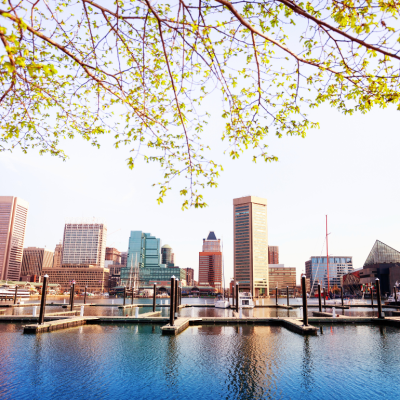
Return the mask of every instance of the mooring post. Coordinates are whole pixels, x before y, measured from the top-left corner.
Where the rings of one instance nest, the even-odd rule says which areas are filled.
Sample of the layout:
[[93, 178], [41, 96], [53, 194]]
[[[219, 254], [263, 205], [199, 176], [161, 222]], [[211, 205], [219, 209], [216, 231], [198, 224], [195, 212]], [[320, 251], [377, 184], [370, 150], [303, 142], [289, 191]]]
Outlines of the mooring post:
[[376, 285], [377, 296], [378, 310], [378, 318], [384, 318], [383, 314], [382, 313], [381, 293], [380, 292], [380, 282], [379, 278], [377, 278], [375, 279]]
[[18, 286], [17, 284], [15, 288], [14, 301], [14, 306], [17, 302], [18, 287]]
[[174, 324], [174, 312], [175, 314], [174, 301], [175, 283], [175, 277], [173, 276], [171, 277], [170, 296], [170, 326], [173, 326]]
[[324, 304], [324, 308], [326, 308], [326, 299], [325, 286], [323, 289], [323, 294]]
[[178, 278], [176, 278], [175, 281], [175, 300], [174, 298], [175, 306], [175, 319], [177, 319], [178, 307]]
[[72, 286], [70, 286], [70, 292], [69, 303], [67, 304], [71, 305], [72, 290]]
[[306, 283], [306, 277], [303, 275], [301, 279], [302, 281], [302, 287], [303, 305], [303, 324], [306, 326], [308, 326], [308, 322], [307, 305]]
[[44, 319], [46, 300], [47, 289], [48, 279], [48, 274], [44, 275], [42, 290], [41, 302], [40, 307], [39, 321], [38, 322], [39, 324], [43, 324], [44, 323]]
[[322, 312], [322, 308], [321, 295], [321, 286], [319, 282], [318, 285], [318, 292], [319, 308], [319, 312]]
[[239, 284], [240, 283], [236, 282], [236, 288], [235, 292], [236, 296], [236, 312], [240, 311], [239, 310]]
[[75, 283], [73, 283], [71, 289], [71, 302], [70, 311], [73, 311], [74, 301], [75, 287]]
[[373, 287], [371, 284], [371, 306], [374, 307], [374, 303], [373, 292]]
[[278, 306], [278, 287], [276, 287], [276, 306]]
[[232, 289], [232, 307], [235, 308], [235, 288], [233, 284]]
[[343, 290], [343, 286], [341, 286], [341, 302], [342, 308], [344, 305]]
[[286, 293], [287, 291], [286, 295], [287, 293], [287, 305], [289, 308], [289, 288], [287, 285]]
[[156, 308], [156, 284], [154, 284], [153, 287], [153, 312], [155, 312]]
[[84, 299], [84, 304], [86, 304], [87, 289], [87, 286], [85, 286]]
[[394, 291], [394, 302], [396, 303], [397, 302], [397, 298], [396, 287], [395, 285], [393, 289]]
[[134, 301], [134, 289], [132, 286], [131, 290], [132, 288], [131, 304], [133, 305]]
[[124, 307], [126, 304], [126, 286], [124, 286], [123, 302]]

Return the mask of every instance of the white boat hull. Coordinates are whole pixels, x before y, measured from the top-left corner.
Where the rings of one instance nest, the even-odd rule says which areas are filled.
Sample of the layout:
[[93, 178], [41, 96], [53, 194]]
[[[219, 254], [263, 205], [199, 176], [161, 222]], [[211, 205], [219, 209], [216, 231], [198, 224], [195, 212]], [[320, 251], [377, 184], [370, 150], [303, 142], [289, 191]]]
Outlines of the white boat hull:
[[229, 301], [225, 300], [219, 300], [215, 302], [215, 308], [221, 308], [225, 309], [230, 307]]

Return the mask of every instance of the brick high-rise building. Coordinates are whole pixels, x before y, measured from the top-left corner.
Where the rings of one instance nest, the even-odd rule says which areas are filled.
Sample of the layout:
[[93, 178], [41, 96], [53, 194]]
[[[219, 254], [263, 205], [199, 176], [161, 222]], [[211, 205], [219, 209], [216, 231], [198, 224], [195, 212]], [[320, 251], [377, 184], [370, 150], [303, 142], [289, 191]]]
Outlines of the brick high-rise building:
[[199, 286], [211, 286], [215, 288], [221, 293], [223, 285], [222, 260], [222, 255], [220, 239], [217, 239], [214, 232], [210, 231], [207, 239], [203, 239], [203, 245], [202, 252], [199, 253]]
[[0, 196], [0, 280], [12, 280], [17, 281], [19, 280], [23, 256], [23, 251], [26, 228], [28, 208], [28, 203], [20, 198], [11, 196]]
[[112, 248], [106, 247], [106, 251], [105, 260], [108, 261], [113, 261], [113, 264], [121, 264], [121, 253], [116, 248]]
[[187, 286], [193, 286], [194, 280], [194, 269], [190, 268], [185, 268], [186, 274], [186, 280]]
[[21, 272], [20, 276], [29, 276], [36, 275], [37, 277], [41, 276], [41, 272], [43, 268], [53, 268], [53, 252], [47, 249], [43, 248], [32, 247], [24, 248], [23, 254], [23, 258]]
[[268, 246], [268, 263], [271, 264], [279, 264], [279, 247], [277, 246]]
[[61, 243], [60, 243], [56, 245], [53, 258], [53, 267], [56, 268], [60, 268], [62, 264], [62, 253], [63, 247]]
[[250, 291], [254, 296], [264, 295], [269, 296], [268, 251], [267, 222], [267, 200], [252, 196], [233, 199], [234, 239], [234, 276], [235, 282], [239, 282], [239, 291]]

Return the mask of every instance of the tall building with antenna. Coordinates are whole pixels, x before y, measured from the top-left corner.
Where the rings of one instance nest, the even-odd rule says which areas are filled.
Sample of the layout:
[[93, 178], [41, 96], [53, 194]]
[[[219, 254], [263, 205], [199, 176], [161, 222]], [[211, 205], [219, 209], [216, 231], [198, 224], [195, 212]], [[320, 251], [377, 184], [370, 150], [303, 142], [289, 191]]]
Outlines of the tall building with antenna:
[[218, 292], [222, 292], [223, 284], [222, 257], [221, 240], [216, 237], [214, 231], [210, 231], [208, 235], [207, 239], [203, 239], [203, 243], [202, 250], [199, 254], [199, 286], [211, 286], [218, 290]]

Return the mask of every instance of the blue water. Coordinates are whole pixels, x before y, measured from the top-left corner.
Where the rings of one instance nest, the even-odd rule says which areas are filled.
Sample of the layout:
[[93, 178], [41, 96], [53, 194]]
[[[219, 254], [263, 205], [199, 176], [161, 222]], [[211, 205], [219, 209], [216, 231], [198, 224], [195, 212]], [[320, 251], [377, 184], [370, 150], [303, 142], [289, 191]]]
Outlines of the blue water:
[[366, 326], [352, 326], [323, 327], [323, 333], [315, 337], [303, 337], [280, 327], [252, 326], [192, 326], [176, 337], [162, 336], [159, 326], [143, 325], [90, 325], [37, 335], [22, 334], [22, 324], [0, 323], [0, 399], [9, 399], [201, 399], [398, 399], [400, 391], [399, 373], [400, 363], [400, 332], [397, 328]]

